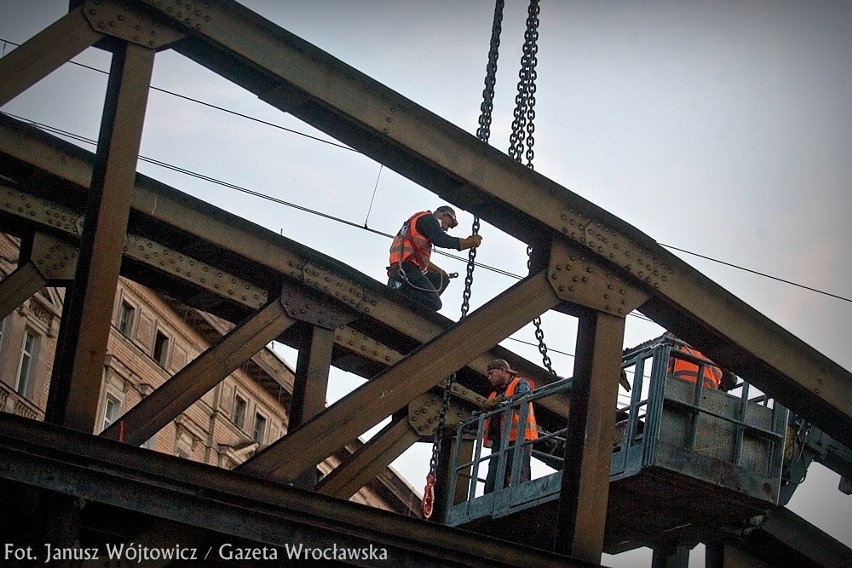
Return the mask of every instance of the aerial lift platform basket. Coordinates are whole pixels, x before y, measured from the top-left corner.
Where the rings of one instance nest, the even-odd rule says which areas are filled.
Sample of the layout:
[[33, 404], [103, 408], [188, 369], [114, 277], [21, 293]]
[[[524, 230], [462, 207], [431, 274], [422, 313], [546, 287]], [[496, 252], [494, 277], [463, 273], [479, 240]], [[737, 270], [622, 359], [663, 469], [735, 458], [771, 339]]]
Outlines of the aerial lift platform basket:
[[[704, 387], [702, 381], [688, 382], [670, 375], [670, 360], [677, 357], [698, 366], [698, 377], [710, 361], [678, 349], [678, 340], [665, 335], [623, 353], [622, 369], [634, 378], [629, 405], [618, 409], [611, 464], [605, 543], [605, 552], [615, 553], [643, 546], [660, 548], [711, 539], [722, 530], [741, 530], [779, 502], [788, 410], [762, 394], [749, 398], [749, 384], [740, 382], [728, 392]], [[452, 450], [446, 524], [550, 549], [553, 538], [562, 478], [561, 465], [565, 457], [562, 442], [565, 431], [545, 432], [533, 443], [534, 479], [518, 482], [519, 467], [513, 468], [508, 485], [483, 495], [484, 472], [492, 458], [503, 472], [508, 461], [508, 452], [521, 452], [518, 443], [487, 455], [483, 450], [482, 439], [485, 418], [518, 411], [523, 422], [528, 402], [570, 391], [572, 379], [565, 379], [492, 411], [479, 414], [458, 426]], [[466, 489], [466, 499], [457, 498], [459, 485]]]

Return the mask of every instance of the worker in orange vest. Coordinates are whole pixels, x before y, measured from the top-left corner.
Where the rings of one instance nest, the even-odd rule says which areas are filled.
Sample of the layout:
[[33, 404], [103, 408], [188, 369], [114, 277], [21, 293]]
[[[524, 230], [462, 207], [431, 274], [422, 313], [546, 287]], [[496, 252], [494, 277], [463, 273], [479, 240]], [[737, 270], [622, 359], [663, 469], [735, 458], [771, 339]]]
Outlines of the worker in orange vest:
[[481, 243], [482, 237], [478, 235], [472, 235], [466, 238], [451, 237], [445, 231], [458, 225], [455, 211], [447, 205], [442, 205], [433, 212], [429, 211], [416, 212], [401, 227], [390, 248], [388, 272], [388, 287], [399, 290], [415, 301], [419, 302], [436, 311], [442, 307], [440, 296], [449, 284], [449, 275], [431, 261], [432, 246], [460, 250], [478, 247]]
[[[691, 355], [703, 361], [707, 361], [703, 366], [701, 374], [703, 388], [719, 389], [723, 381], [723, 372], [721, 368], [713, 364], [699, 351], [677, 340], [676, 347], [678, 351]], [[691, 383], [695, 383], [698, 377], [699, 367], [694, 361], [672, 356], [670, 356], [668, 366], [668, 374]]]
[[[523, 378], [504, 359], [495, 359], [488, 364], [487, 369], [489, 382], [495, 390], [490, 394], [485, 408], [495, 409], [501, 402], [529, 394], [534, 388], [534, 383], [531, 379]], [[498, 451], [502, 449], [501, 438], [503, 431], [503, 418], [507, 413], [502, 412], [495, 415], [498, 419], [485, 418], [483, 445], [493, 449], [489, 463], [484, 492], [489, 493], [496, 489], [499, 462]], [[532, 403], [528, 404], [525, 426], [521, 426], [519, 409], [512, 410], [509, 431], [509, 445], [513, 446], [518, 437], [518, 433], [522, 428], [525, 441], [538, 440], [538, 432]], [[518, 482], [531, 480], [531, 461], [532, 445], [528, 444], [521, 447], [521, 466]], [[510, 448], [507, 454], [505, 476], [500, 488], [508, 486], [510, 482], [514, 453], [514, 448]]]

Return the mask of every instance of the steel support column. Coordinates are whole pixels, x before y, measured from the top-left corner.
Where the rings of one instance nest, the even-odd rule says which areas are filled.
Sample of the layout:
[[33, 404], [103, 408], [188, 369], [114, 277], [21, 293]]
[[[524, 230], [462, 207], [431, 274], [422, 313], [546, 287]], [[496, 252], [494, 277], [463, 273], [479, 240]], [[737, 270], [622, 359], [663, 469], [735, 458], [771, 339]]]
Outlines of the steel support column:
[[[310, 343], [307, 349], [301, 349], [298, 355], [291, 406], [288, 422], [288, 430], [299, 426], [325, 409], [326, 405], [326, 397], [334, 343], [334, 330], [312, 325], [310, 332]], [[314, 471], [310, 470], [305, 472], [294, 482], [295, 486], [313, 490], [316, 484], [316, 475]]]
[[116, 48], [113, 58], [90, 193], [87, 208], [75, 280], [71, 290], [69, 318], [63, 318], [58, 341], [62, 346], [58, 352], [52, 380], [46, 420], [91, 433], [95, 427], [106, 347], [136, 173], [136, 166], [155, 51], [125, 42]]
[[5, 104], [93, 44], [105, 36], [94, 30], [84, 16], [82, 7], [78, 7], [19, 47], [15, 49], [0, 60], [0, 107]]
[[625, 322], [624, 318], [593, 310], [584, 310], [579, 320], [574, 377], [566, 437], [565, 464], [563, 471], [554, 545], [556, 552], [599, 564], [603, 548], [615, 414]]
[[103, 431], [100, 436], [112, 439], [121, 440], [134, 445], [142, 444], [224, 379], [241, 365], [297, 321], [287, 316], [280, 301], [276, 299], [254, 314], [221, 338], [204, 352]]
[[290, 431], [285, 437], [239, 467], [242, 471], [263, 477], [290, 481], [383, 419], [399, 410], [406, 404], [533, 319], [559, 302], [548, 281], [547, 271], [542, 271], [519, 282], [468, 316], [454, 327], [418, 349], [301, 426]]

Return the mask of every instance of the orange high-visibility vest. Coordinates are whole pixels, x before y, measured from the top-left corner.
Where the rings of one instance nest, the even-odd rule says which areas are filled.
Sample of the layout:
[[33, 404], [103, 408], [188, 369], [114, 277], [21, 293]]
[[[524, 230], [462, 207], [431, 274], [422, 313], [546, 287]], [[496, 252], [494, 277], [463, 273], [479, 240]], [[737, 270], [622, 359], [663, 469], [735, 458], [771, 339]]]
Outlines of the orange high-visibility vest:
[[[527, 417], [527, 421], [524, 434], [526, 442], [538, 439], [538, 435], [537, 426], [533, 410], [533, 405], [529, 402]], [[520, 419], [520, 414], [518, 410], [512, 410], [512, 424], [509, 434], [509, 440], [513, 442], [517, 439], [518, 426]], [[515, 377], [509, 384], [505, 392], [506, 399], [513, 396], [518, 385], [523, 377]], [[484, 437], [483, 439], [486, 444], [490, 441], [490, 418], [486, 418], [484, 422]], [[498, 395], [497, 391], [493, 391], [489, 396], [489, 400], [495, 399]], [[535, 388], [534, 383], [531, 379], [525, 379], [533, 390]], [[502, 433], [502, 423], [500, 426]]]
[[[670, 357], [668, 369], [669, 374], [688, 382], [695, 383], [697, 379], [698, 371], [698, 365], [693, 362], [678, 358]], [[721, 368], [710, 364], [703, 365], [702, 384], [704, 388], [718, 389], [721, 383], [723, 374]], [[687, 346], [679, 345], [679, 350], [704, 360], [708, 359], [700, 352]]]
[[417, 212], [410, 218], [406, 222], [395, 237], [390, 248], [390, 254], [389, 263], [392, 268], [402, 262], [412, 261], [425, 273], [428, 267], [432, 249], [432, 242], [418, 231], [416, 225], [418, 220], [425, 215], [431, 215], [430, 211]]

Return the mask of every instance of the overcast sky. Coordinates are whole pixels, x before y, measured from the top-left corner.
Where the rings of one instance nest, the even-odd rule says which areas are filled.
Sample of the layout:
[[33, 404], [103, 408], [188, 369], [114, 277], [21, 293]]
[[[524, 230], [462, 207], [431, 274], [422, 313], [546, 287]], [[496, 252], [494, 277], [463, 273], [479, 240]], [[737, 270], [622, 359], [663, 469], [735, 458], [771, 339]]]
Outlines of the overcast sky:
[[[687, 262], [847, 369], [852, 368], [852, 270], [849, 266], [852, 171], [852, 4], [844, 1], [545, 1], [541, 5], [534, 164], [537, 171], [633, 224], [659, 242], [837, 295], [839, 299], [675, 251]], [[356, 152], [262, 124], [157, 91], [151, 91], [141, 154], [390, 234], [412, 213], [442, 204], [435, 196]], [[493, 0], [440, 1], [270, 0], [244, 2], [247, 6], [469, 132], [476, 131], [493, 10]], [[384, 237], [142, 162], [142, 172], [299, 241], [383, 281], [389, 241]], [[97, 138], [106, 75], [67, 64], [1, 110], [91, 139]], [[158, 54], [152, 85], [320, 138], [332, 140], [174, 53]], [[836, 491], [838, 476], [814, 466], [790, 508], [852, 547], [852, 499]], [[509, 0], [505, 13], [491, 145], [507, 150], [527, 3]], [[0, 0], [0, 40], [6, 53], [67, 12], [68, 0]], [[519, 275], [526, 271], [525, 246], [485, 224], [477, 261]], [[572, 374], [575, 324], [567, 315], [546, 315], [544, 332], [558, 373]], [[474, 309], [514, 283], [515, 279], [477, 268], [472, 304]], [[394, 464], [419, 490], [428, 467], [428, 448], [419, 448]], [[628, 317], [626, 347], [658, 335], [661, 329], [637, 317]], [[526, 327], [502, 344], [538, 362], [532, 331]], [[463, 283], [457, 279], [444, 296], [444, 315], [458, 317]], [[91, 49], [75, 60], [108, 70], [109, 56]], [[472, 217], [461, 210], [457, 237], [469, 234]], [[464, 264], [438, 256], [437, 262], [449, 270], [464, 273]], [[358, 383], [336, 376], [338, 390]]]

